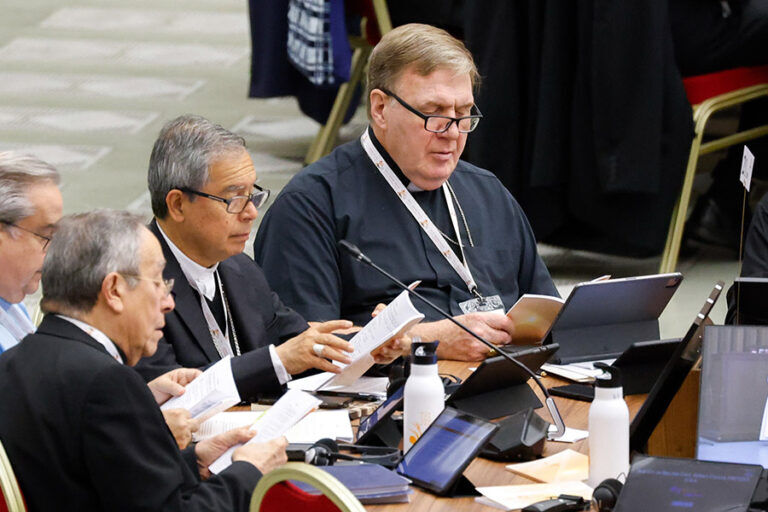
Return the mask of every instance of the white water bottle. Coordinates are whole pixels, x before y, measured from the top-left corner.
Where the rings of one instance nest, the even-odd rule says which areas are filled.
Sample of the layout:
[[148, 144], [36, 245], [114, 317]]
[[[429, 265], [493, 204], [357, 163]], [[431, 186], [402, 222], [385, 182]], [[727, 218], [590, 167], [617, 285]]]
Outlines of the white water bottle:
[[589, 410], [588, 428], [589, 432], [589, 474], [588, 485], [594, 488], [604, 480], [610, 478], [625, 480], [629, 470], [629, 411], [623, 396], [621, 377], [619, 370], [603, 363], [596, 363], [594, 367], [602, 369], [608, 373], [608, 377], [595, 379], [594, 397]]
[[427, 343], [414, 340], [411, 348], [412, 354], [411, 358], [410, 373], [404, 386], [403, 453], [407, 452], [410, 448], [441, 412], [444, 408], [445, 396], [443, 383], [438, 374], [436, 350], [438, 341]]

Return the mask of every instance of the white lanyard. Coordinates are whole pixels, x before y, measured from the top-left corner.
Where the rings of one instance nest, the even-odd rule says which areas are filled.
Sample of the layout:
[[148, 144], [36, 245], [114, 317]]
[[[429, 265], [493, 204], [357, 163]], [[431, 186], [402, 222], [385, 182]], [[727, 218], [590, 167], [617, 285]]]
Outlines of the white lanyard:
[[[224, 307], [224, 316], [225, 332], [222, 332], [212, 312], [204, 295], [197, 288], [197, 283], [191, 282], [192, 286], [197, 291], [200, 298], [202, 312], [208, 326], [212, 340], [217, 351], [222, 358], [235, 355], [233, 351], [229, 339], [228, 324], [228, 308]], [[223, 302], [224, 298], [223, 289], [219, 280], [219, 287]]]
[[433, 243], [464, 282], [471, 293], [479, 296], [476, 284], [468, 267], [462, 244], [456, 215], [447, 186], [443, 183], [443, 190], [454, 229], [456, 233], [463, 261], [463, 264], [458, 258], [429, 217], [398, 178], [372, 143], [367, 129], [361, 136], [361, 143], [368, 156], [396, 194]]
[[21, 306], [17, 304], [14, 304], [6, 311], [0, 308], [0, 324], [8, 330], [11, 335], [17, 341], [21, 341], [27, 335], [35, 332], [35, 326], [25, 313]]

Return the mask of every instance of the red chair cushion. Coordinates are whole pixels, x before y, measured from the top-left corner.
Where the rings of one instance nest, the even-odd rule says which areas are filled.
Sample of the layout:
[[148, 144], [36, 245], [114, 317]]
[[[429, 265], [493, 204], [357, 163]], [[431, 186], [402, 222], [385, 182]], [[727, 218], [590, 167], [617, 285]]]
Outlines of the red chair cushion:
[[347, 14], [351, 14], [366, 18], [366, 29], [365, 27], [368, 42], [371, 46], [375, 46], [381, 38], [376, 16], [371, 0], [345, 0], [345, 10]]
[[684, 79], [684, 85], [689, 102], [693, 105], [700, 103], [709, 98], [725, 93], [739, 89], [763, 83], [768, 83], [768, 65], [763, 66], [743, 67], [708, 74], [692, 76]]
[[259, 511], [264, 512], [339, 512], [339, 508], [327, 497], [323, 495], [313, 495], [305, 492], [290, 482], [280, 482], [269, 489], [263, 499]]

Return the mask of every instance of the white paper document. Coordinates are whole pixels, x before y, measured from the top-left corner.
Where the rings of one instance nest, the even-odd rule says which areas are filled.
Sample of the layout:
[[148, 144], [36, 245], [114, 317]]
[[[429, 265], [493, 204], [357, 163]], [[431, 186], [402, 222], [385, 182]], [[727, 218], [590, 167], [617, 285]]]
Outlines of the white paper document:
[[582, 383], [594, 381], [596, 377], [603, 374], [603, 370], [597, 369], [590, 369], [580, 365], [574, 364], [561, 365], [549, 364], [548, 363], [541, 366], [541, 370], [553, 375], [555, 375], [573, 381]]
[[267, 412], [265, 411], [251, 411], [221, 412], [212, 417], [200, 425], [198, 431], [193, 434], [194, 441], [198, 442], [233, 429], [244, 427], [250, 427], [260, 419]]
[[186, 386], [184, 394], [170, 399], [161, 406], [162, 410], [182, 408], [187, 410], [192, 418], [204, 421], [216, 414], [240, 402], [241, 398], [237, 389], [232, 372], [230, 356], [222, 359], [210, 367]]
[[591, 499], [593, 489], [581, 481], [570, 481], [568, 482], [546, 483], [482, 487], [476, 488], [483, 496], [474, 498], [477, 502], [504, 510], [519, 510], [534, 503], [564, 494], [575, 496], [580, 496], [587, 500]]
[[[258, 432], [248, 443], [264, 443], [283, 435], [300, 420], [314, 409], [318, 407], [321, 401], [310, 394], [297, 390], [288, 390], [251, 428]], [[238, 445], [228, 450], [208, 467], [211, 472], [217, 474], [231, 465], [232, 461], [232, 453]]]
[[588, 431], [567, 427], [565, 433], [561, 437], [557, 438], [553, 438], [549, 437], [558, 429], [555, 425], [550, 425], [548, 429], [548, 440], [553, 442], [572, 443], [579, 441], [588, 437]]
[[352, 442], [353, 438], [353, 433], [348, 409], [339, 409], [337, 410], [320, 410], [312, 412], [305, 417], [288, 430], [285, 435], [290, 443], [314, 443], [321, 439], [327, 438], [335, 440], [340, 440], [344, 442]]

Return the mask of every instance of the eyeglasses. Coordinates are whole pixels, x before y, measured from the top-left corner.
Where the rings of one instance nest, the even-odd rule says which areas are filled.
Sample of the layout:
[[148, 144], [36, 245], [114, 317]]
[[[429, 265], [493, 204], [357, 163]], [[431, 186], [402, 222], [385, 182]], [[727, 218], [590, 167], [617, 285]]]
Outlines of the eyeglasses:
[[44, 252], [47, 251], [47, 248], [52, 239], [52, 237], [47, 236], [40, 234], [36, 232], [20, 226], [17, 224], [5, 221], [0, 221], [0, 223], [11, 226], [31, 234], [39, 238], [42, 242], [42, 249]]
[[406, 109], [424, 120], [424, 129], [433, 133], [444, 133], [449, 130], [452, 124], [455, 122], [460, 133], [468, 133], [474, 130], [483, 116], [476, 104], [473, 108], [478, 113], [458, 118], [438, 115], [426, 115], [416, 109], [407, 103], [397, 95], [386, 89], [379, 89], [393, 98]]
[[164, 298], [171, 294], [175, 281], [174, 279], [153, 279], [133, 274], [120, 273], [123, 277], [131, 279], [148, 281], [153, 283], [159, 288], [163, 287], [164, 294]]
[[181, 191], [221, 202], [226, 204], [226, 212], [234, 214], [238, 214], [244, 211], [248, 204], [248, 202], [252, 202], [257, 209], [263, 206], [269, 198], [271, 191], [254, 184], [255, 190], [251, 195], [239, 195], [228, 199], [202, 192], [186, 187], [179, 187]]

